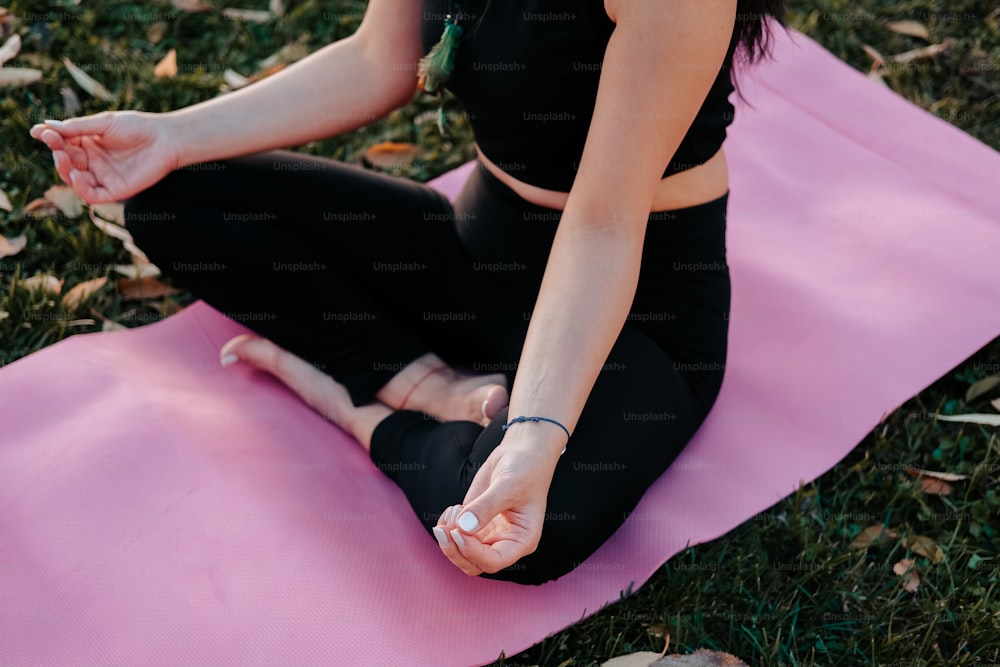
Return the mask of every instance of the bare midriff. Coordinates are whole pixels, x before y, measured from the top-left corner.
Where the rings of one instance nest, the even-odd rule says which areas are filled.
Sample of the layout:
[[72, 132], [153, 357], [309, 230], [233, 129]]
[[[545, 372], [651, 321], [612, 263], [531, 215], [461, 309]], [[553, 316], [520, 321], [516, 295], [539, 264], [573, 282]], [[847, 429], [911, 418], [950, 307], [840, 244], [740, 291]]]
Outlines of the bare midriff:
[[[697, 205], [718, 199], [728, 191], [728, 171], [724, 151], [721, 147], [713, 157], [704, 163], [681, 172], [675, 173], [661, 180], [651, 208], [652, 212], [673, 210]], [[488, 170], [525, 200], [537, 205], [560, 210], [564, 209], [569, 193], [546, 189], [522, 182], [502, 170], [485, 156], [476, 143], [475, 147], [479, 158]]]

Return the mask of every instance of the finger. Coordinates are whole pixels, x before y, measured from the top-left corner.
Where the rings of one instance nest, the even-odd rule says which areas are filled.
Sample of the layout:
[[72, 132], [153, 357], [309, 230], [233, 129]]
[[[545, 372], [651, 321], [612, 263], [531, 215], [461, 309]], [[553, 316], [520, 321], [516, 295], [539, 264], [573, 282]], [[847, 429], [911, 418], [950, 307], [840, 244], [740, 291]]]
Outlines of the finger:
[[54, 150], [63, 148], [65, 144], [65, 138], [58, 132], [47, 127], [44, 127], [40, 133], [38, 138], [46, 144], [49, 148]]
[[499, 540], [489, 545], [482, 543], [476, 535], [465, 535], [456, 529], [450, 534], [456, 542], [460, 542], [458, 549], [462, 557], [480, 572], [494, 573], [513, 564], [532, 551], [526, 545], [517, 541], [508, 539]]
[[105, 111], [92, 115], [67, 119], [63, 121], [53, 120], [46, 120], [43, 124], [48, 128], [60, 134], [64, 137], [75, 137], [88, 134], [102, 134], [108, 130], [114, 118], [111, 113]]
[[220, 350], [220, 363], [225, 366], [238, 361], [243, 361], [274, 375], [296, 393], [308, 404], [327, 418], [339, 423], [342, 418], [334, 406], [349, 404], [351, 400], [345, 388], [313, 365], [264, 338], [250, 334], [241, 334], [226, 342]]
[[432, 530], [442, 551], [449, 560], [465, 573], [471, 576], [477, 576], [483, 572], [473, 563], [461, 552], [459, 544], [467, 545], [470, 538], [465, 537], [449, 523], [448, 519], [453, 520], [461, 510], [460, 505], [447, 508], [439, 518], [438, 523]]
[[97, 181], [96, 177], [90, 172], [70, 168], [68, 175], [68, 181], [80, 198], [89, 205], [114, 201], [117, 199], [110, 190], [105, 186]]

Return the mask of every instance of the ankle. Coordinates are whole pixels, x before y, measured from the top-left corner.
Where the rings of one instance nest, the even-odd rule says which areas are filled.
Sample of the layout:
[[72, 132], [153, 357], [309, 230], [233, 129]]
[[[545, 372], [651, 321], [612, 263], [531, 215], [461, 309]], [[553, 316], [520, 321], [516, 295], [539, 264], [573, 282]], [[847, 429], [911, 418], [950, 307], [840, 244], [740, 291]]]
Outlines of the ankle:
[[385, 385], [376, 393], [375, 398], [383, 403], [396, 409], [402, 409], [402, 405], [409, 400], [416, 387], [429, 377], [437, 372], [446, 368], [447, 364], [431, 351], [412, 361], [402, 369]]

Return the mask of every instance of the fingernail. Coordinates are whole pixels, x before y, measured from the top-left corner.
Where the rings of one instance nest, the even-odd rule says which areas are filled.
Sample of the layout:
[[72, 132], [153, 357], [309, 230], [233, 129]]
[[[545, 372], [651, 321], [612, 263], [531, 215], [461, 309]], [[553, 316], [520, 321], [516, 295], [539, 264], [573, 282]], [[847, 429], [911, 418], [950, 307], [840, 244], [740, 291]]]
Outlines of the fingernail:
[[447, 508], [443, 515], [443, 519], [446, 524], [450, 523], [454, 508], [454, 506], [450, 506], [452, 507]]
[[457, 519], [458, 526], [467, 532], [473, 532], [478, 529], [479, 523], [477, 517], [471, 512], [465, 512]]
[[222, 367], [225, 367], [234, 363], [239, 360], [238, 356], [234, 354], [227, 354], [221, 358], [220, 362]]
[[435, 538], [439, 544], [439, 546], [443, 548], [447, 546], [448, 542], [447, 536], [442, 528], [436, 526], [431, 529], [435, 537]]
[[459, 548], [464, 548], [464, 538], [461, 534], [456, 528], [451, 531], [452, 536]]
[[43, 121], [46, 124], [51, 125], [55, 127], [61, 127], [59, 128], [65, 127], [66, 123], [64, 121], [47, 119]]

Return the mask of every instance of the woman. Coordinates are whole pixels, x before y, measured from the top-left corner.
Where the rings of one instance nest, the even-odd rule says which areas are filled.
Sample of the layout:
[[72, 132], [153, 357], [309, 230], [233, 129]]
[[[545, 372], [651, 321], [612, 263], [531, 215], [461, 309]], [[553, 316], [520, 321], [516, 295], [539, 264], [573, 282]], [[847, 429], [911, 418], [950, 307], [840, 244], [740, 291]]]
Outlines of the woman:
[[[675, 459], [708, 414], [720, 389], [725, 361], [730, 285], [724, 246], [728, 180], [722, 144], [731, 117], [731, 65], [738, 45], [749, 61], [765, 44], [767, 14], [781, 18], [780, 0], [558, 0], [491, 3], [486, 0], [371, 0], [358, 31], [268, 78], [231, 94], [168, 113], [114, 112], [36, 125], [30, 134], [50, 146], [59, 175], [89, 204], [126, 199], [126, 223], [141, 249], [174, 281], [260, 334], [233, 338], [220, 351], [222, 365], [240, 361], [272, 372], [320, 412], [355, 436], [380, 468], [402, 488], [417, 515], [450, 561], [467, 574], [536, 585], [557, 578], [583, 562], [623, 523], [647, 489]], [[427, 185], [281, 149], [355, 129], [412, 100], [415, 84], [435, 93], [443, 83], [463, 103], [476, 135], [478, 162], [454, 205]], [[458, 48], [453, 61], [420, 59], [440, 37], [441, 48]]]

